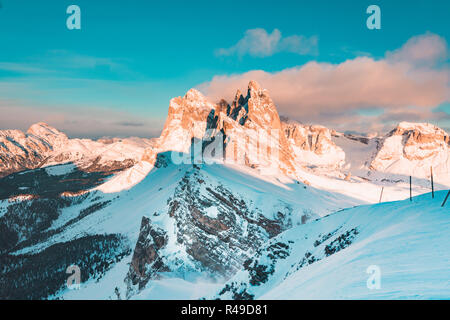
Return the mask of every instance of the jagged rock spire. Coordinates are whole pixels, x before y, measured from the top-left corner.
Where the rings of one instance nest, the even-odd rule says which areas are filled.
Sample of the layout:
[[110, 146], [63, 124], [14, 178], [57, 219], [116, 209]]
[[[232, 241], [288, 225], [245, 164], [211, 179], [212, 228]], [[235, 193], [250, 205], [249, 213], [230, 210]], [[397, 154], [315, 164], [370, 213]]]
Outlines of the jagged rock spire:
[[248, 89], [249, 93], [251, 91], [260, 91], [261, 89], [261, 85], [260, 87], [259, 83], [254, 80], [251, 80], [248, 85]]

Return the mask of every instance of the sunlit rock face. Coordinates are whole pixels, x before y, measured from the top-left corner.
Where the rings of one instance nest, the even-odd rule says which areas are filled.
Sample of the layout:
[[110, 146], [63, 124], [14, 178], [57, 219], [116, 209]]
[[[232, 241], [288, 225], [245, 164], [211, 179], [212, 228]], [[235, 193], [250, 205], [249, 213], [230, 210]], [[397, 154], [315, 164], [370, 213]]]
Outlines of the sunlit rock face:
[[432, 166], [438, 179], [444, 180], [449, 177], [450, 161], [450, 137], [445, 131], [431, 124], [423, 123], [414, 123], [402, 122], [393, 130], [382, 139], [381, 145], [375, 157], [371, 163], [371, 169], [379, 171], [408, 175], [422, 178], [429, 177]]
[[245, 96], [238, 90], [235, 98], [231, 105], [222, 100], [216, 104], [211, 103], [198, 91], [191, 89], [185, 96], [172, 99], [169, 108], [168, 117], [158, 144], [161, 151], [176, 151], [189, 153], [193, 139], [204, 140], [206, 144], [217, 139], [221, 144], [223, 157], [228, 161], [246, 165], [255, 168], [280, 170], [283, 174], [294, 174], [293, 156], [291, 147], [287, 140], [276, 108], [267, 91], [261, 88], [255, 81], [251, 81], [248, 86], [248, 90]]
[[332, 141], [332, 131], [326, 127], [315, 125], [305, 125], [290, 121], [288, 122], [283, 122], [283, 128], [286, 136], [293, 149], [296, 162], [301, 165], [306, 165], [313, 164], [319, 166], [329, 166], [338, 168], [344, 164], [345, 160], [345, 152]]

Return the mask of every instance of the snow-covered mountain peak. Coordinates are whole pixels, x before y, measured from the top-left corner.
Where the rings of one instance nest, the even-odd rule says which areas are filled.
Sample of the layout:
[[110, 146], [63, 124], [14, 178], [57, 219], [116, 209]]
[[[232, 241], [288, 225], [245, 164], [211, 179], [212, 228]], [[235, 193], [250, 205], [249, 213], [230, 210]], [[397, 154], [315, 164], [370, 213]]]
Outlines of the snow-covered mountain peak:
[[[426, 123], [420, 123], [400, 122], [398, 126], [387, 135], [386, 139], [390, 137], [397, 136], [402, 136], [402, 144], [406, 146], [417, 145], [433, 144], [438, 145], [445, 148], [445, 146], [450, 144], [449, 134], [442, 129], [432, 124]], [[429, 146], [424, 149], [430, 149], [430, 146]], [[422, 145], [421, 148], [424, 148]]]
[[209, 115], [216, 107], [216, 105], [207, 100], [205, 96], [196, 89], [191, 89], [182, 97], [173, 98], [170, 102], [168, 113], [164, 127], [159, 140], [158, 146], [161, 151], [173, 151], [188, 152], [190, 147], [192, 138], [195, 137], [200, 139], [203, 137], [206, 127], [206, 121]]
[[332, 139], [333, 131], [325, 127], [317, 125], [305, 125], [292, 121], [282, 122], [284, 132], [289, 142], [292, 146], [295, 156], [296, 162], [304, 165], [313, 164], [317, 166], [326, 166], [339, 167], [343, 165], [346, 156], [344, 151], [333, 142]]
[[411, 176], [425, 178], [430, 175], [430, 167], [433, 167], [437, 180], [445, 182], [449, 182], [450, 176], [450, 137], [445, 131], [431, 124], [425, 123], [417, 123], [401, 122], [397, 127], [388, 134], [381, 140], [381, 144], [371, 164], [370, 168], [374, 170]]
[[184, 99], [192, 101], [206, 101], [206, 98], [201, 92], [194, 88], [192, 88], [185, 94]]
[[45, 138], [50, 137], [58, 137], [58, 136], [67, 138], [67, 136], [66, 135], [55, 128], [43, 122], [39, 122], [30, 126], [31, 127], [27, 130], [27, 134], [33, 135], [37, 137]]
[[273, 116], [273, 120], [279, 123], [279, 115], [274, 103], [271, 98], [269, 94], [268, 90], [263, 90], [256, 81], [250, 81], [248, 87], [248, 97], [247, 95], [248, 103], [248, 112], [252, 118], [260, 117], [267, 120], [266, 114]]
[[223, 154], [225, 159], [252, 167], [265, 167], [278, 168], [285, 173], [294, 171], [292, 151], [283, 132], [280, 119], [274, 103], [271, 99], [267, 90], [262, 90], [255, 81], [251, 81], [248, 86], [248, 94], [244, 97], [238, 89], [235, 98], [231, 105], [222, 99], [218, 104], [211, 103], [198, 90], [192, 89], [184, 96], [172, 99], [169, 107], [168, 116], [156, 150], [148, 150], [146, 159], [154, 159], [154, 152], [175, 151], [187, 153], [191, 152], [191, 145], [194, 138], [199, 140], [217, 141], [222, 141]]
[[245, 98], [239, 90], [237, 90], [234, 101], [226, 115], [236, 121], [242, 126], [251, 129], [259, 128], [266, 131], [270, 129], [281, 130], [281, 121], [276, 107], [267, 90], [263, 90], [257, 82], [252, 80], [248, 85], [248, 92]]
[[443, 130], [436, 126], [432, 124], [428, 123], [421, 123], [405, 122], [405, 121], [399, 123], [396, 128], [398, 130], [418, 130], [424, 132], [431, 133], [435, 132], [444, 131]]
[[134, 138], [126, 139], [102, 139], [95, 141], [88, 139], [69, 139], [66, 134], [47, 124], [41, 122], [32, 125], [25, 133], [19, 130], [0, 130], [0, 177], [16, 172], [48, 166], [72, 162], [87, 171], [93, 171], [97, 170], [112, 171], [126, 169], [140, 160], [146, 148], [153, 144], [149, 139]]
[[235, 95], [235, 97], [234, 101], [239, 101], [239, 99], [244, 98], [242, 93], [238, 88]]
[[[172, 99], [165, 127], [161, 136], [158, 150], [151, 150], [149, 159], [154, 159], [155, 152], [166, 151], [180, 151], [189, 153], [193, 138], [199, 139], [210, 138], [222, 133], [226, 138], [224, 149], [225, 159], [236, 161], [250, 167], [276, 167], [286, 174], [298, 178], [297, 171], [305, 166], [312, 168], [331, 169], [330, 174], [349, 175], [349, 167], [353, 170], [371, 170], [386, 173], [411, 174], [426, 177], [430, 166], [435, 166], [441, 177], [447, 178], [450, 158], [448, 145], [450, 141], [447, 133], [432, 124], [402, 122], [392, 131], [384, 137], [362, 137], [340, 134], [320, 125], [304, 125], [291, 121], [281, 121], [275, 104], [271, 98], [268, 90], [263, 89], [256, 81], [249, 81], [248, 90], [245, 96], [238, 89], [231, 105], [222, 99], [218, 104], [213, 104], [202, 94], [193, 88], [183, 97]], [[430, 160], [424, 162], [405, 165], [395, 165], [402, 157], [409, 161]], [[352, 153], [355, 149], [359, 152], [355, 159]], [[421, 167], [420, 172], [416, 172], [417, 167]]]
[[62, 149], [68, 144], [69, 139], [66, 134], [61, 132], [55, 128], [45, 123], [41, 122], [32, 125], [27, 131], [27, 135], [40, 139], [49, 144], [53, 150], [57, 150]]
[[211, 109], [213, 106], [201, 92], [193, 88], [186, 92], [186, 94], [182, 97], [177, 97], [170, 100], [169, 111], [168, 117], [170, 117], [172, 113], [179, 113], [188, 112], [195, 113], [196, 109], [202, 110], [205, 109]]
[[[385, 143], [388, 139], [392, 140], [397, 138], [394, 137], [402, 136], [401, 143], [404, 147], [416, 146], [419, 150], [430, 150], [438, 148], [445, 149], [450, 143], [449, 134], [442, 129], [434, 125], [427, 123], [417, 123], [401, 122], [398, 126], [385, 137]], [[419, 151], [413, 148], [404, 154], [408, 157], [408, 152], [410, 157], [413, 158], [415, 156], [409, 153]]]
[[248, 86], [248, 91], [249, 93], [253, 92], [258, 93], [261, 91], [263, 91], [260, 85], [257, 81], [253, 80], [250, 80]]
[[[238, 147], [231, 146], [226, 149], [235, 155], [236, 153], [244, 156], [246, 164], [250, 166], [277, 168], [286, 174], [293, 174], [295, 170], [293, 163], [293, 154], [292, 149], [285, 136], [277, 109], [267, 90], [263, 90], [256, 81], [250, 81], [248, 85], [248, 92], [246, 98], [238, 90], [231, 106], [227, 110], [227, 119], [224, 120], [224, 132], [231, 142]], [[249, 153], [253, 150], [253, 154]]]

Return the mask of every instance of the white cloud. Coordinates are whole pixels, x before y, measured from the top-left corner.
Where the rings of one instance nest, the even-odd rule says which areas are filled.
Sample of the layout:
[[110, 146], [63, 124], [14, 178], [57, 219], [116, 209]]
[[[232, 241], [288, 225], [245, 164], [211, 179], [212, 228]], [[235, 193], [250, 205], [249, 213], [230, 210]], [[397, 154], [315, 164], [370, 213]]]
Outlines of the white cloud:
[[6, 62], [0, 62], [0, 70], [2, 71], [6, 71], [25, 74], [38, 74], [51, 73], [51, 71], [47, 69], [27, 64], [20, 63]]
[[309, 38], [301, 35], [295, 35], [284, 37], [278, 29], [274, 29], [272, 33], [268, 33], [265, 29], [257, 28], [255, 29], [250, 29], [245, 32], [244, 37], [237, 42], [234, 46], [227, 48], [221, 48], [216, 51], [216, 55], [221, 56], [229, 56], [236, 55], [240, 57], [247, 55], [258, 57], [268, 57], [280, 52], [288, 52], [303, 55], [313, 55], [317, 54], [318, 39], [315, 35]]
[[116, 74], [123, 77], [128, 76], [136, 78], [138, 76], [136, 72], [131, 71], [123, 62], [126, 62], [126, 59], [114, 59], [102, 57], [98, 57], [78, 54], [63, 50], [52, 50], [47, 52], [44, 56], [37, 58], [30, 57], [27, 62], [16, 62], [0, 61], [0, 71], [7, 71], [21, 74], [27, 76], [40, 76], [54, 74], [78, 77], [80, 73], [88, 71], [89, 73], [96, 68], [103, 68], [109, 70], [112, 74]]

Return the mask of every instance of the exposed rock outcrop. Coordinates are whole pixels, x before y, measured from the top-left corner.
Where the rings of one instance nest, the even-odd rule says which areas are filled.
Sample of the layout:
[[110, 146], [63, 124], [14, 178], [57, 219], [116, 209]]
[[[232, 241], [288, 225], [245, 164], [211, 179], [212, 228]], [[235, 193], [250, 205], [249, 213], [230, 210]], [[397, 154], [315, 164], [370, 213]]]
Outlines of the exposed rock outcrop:
[[168, 244], [168, 238], [164, 231], [152, 225], [150, 219], [144, 216], [142, 220], [139, 237], [134, 250], [129, 272], [126, 279], [127, 285], [127, 297], [139, 291], [152, 279], [156, 279], [159, 272], [170, 271], [170, 270], [164, 263], [159, 251]]
[[200, 140], [214, 141], [222, 143], [223, 157], [227, 160], [257, 168], [270, 168], [282, 171], [285, 174], [295, 174], [294, 160], [291, 147], [284, 134], [281, 122], [276, 108], [267, 91], [262, 89], [255, 81], [250, 81], [246, 97], [238, 90], [235, 98], [231, 105], [222, 99], [218, 104], [211, 104], [198, 90], [192, 89], [183, 97], [179, 97], [171, 100], [168, 116], [158, 144], [160, 151], [178, 151], [188, 153], [194, 139]]
[[332, 134], [331, 130], [325, 127], [316, 125], [304, 125], [290, 121], [288, 122], [283, 122], [283, 129], [286, 136], [293, 149], [297, 163], [305, 165], [321, 165], [339, 167], [345, 162], [345, 152], [332, 141]]
[[428, 177], [430, 173], [430, 167], [433, 167], [435, 173], [438, 178], [445, 179], [449, 178], [450, 170], [450, 136], [443, 130], [431, 124], [423, 123], [414, 123], [402, 122], [393, 130], [382, 139], [379, 149], [370, 165], [370, 169], [379, 171], [399, 174], [410, 175], [417, 177]]

